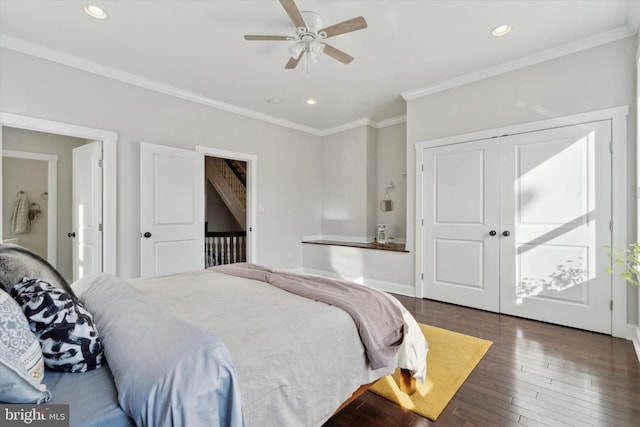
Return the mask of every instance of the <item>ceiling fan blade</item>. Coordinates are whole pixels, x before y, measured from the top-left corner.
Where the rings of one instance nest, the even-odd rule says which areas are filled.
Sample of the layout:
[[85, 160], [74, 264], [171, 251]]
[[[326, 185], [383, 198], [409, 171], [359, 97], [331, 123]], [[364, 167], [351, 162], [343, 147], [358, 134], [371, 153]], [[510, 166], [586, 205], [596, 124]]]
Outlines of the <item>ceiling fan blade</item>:
[[302, 16], [297, 6], [296, 5], [294, 0], [280, 0], [280, 2], [295, 26], [297, 28], [301, 27], [306, 28], [306, 25]]
[[288, 36], [280, 36], [258, 35], [245, 35], [244, 38], [246, 40], [264, 40], [283, 41], [292, 40], [295, 38]]
[[285, 64], [285, 69], [295, 69], [299, 63], [304, 53], [304, 51], [300, 53], [300, 55], [296, 58], [290, 58], [286, 65]]
[[317, 32], [324, 38], [327, 38], [342, 34], [359, 30], [367, 28], [367, 24], [365, 19], [361, 16], [327, 27]]
[[328, 55], [341, 62], [345, 64], [348, 64], [355, 58], [350, 55], [332, 46], [325, 43], [324, 46], [323, 52]]

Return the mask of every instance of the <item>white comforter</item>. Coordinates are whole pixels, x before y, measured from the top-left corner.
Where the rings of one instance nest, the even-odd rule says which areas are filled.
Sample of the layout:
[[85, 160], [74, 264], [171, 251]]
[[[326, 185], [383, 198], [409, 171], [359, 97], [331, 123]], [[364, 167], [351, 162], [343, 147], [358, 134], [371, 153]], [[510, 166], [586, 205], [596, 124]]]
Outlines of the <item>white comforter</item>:
[[414, 319], [405, 310], [409, 331], [399, 355], [402, 359], [399, 365], [397, 358], [387, 367], [373, 371], [368, 367], [363, 346], [351, 317], [341, 309], [292, 294], [265, 283], [207, 270], [176, 275], [129, 281], [135, 288], [186, 317], [215, 331], [229, 349], [237, 375], [242, 401], [242, 409], [246, 427], [321, 426], [335, 411], [360, 386], [392, 373], [398, 365], [412, 370], [417, 378], [424, 379], [427, 345]]

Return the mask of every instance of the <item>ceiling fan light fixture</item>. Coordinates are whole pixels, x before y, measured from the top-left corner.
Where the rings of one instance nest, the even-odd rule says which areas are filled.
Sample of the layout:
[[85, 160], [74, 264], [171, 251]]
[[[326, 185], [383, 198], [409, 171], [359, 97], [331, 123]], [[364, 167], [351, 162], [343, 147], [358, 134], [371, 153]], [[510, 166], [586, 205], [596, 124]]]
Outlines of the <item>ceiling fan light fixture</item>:
[[309, 44], [309, 51], [314, 54], [318, 53], [322, 53], [324, 49], [324, 44], [322, 43], [316, 42]]
[[307, 63], [307, 65], [314, 65], [318, 63], [318, 59], [317, 56], [314, 51], [308, 49], [305, 55], [305, 59]]
[[497, 37], [505, 36], [511, 32], [512, 28], [511, 26], [507, 24], [503, 24], [503, 25], [496, 26], [496, 27], [492, 29], [491, 34], [492, 36]]
[[101, 8], [95, 5], [85, 5], [84, 8], [85, 12], [90, 16], [97, 19], [104, 19], [108, 18], [108, 14]]
[[288, 47], [291, 58], [298, 59], [302, 53], [305, 49], [305, 47], [303, 43], [299, 42]]

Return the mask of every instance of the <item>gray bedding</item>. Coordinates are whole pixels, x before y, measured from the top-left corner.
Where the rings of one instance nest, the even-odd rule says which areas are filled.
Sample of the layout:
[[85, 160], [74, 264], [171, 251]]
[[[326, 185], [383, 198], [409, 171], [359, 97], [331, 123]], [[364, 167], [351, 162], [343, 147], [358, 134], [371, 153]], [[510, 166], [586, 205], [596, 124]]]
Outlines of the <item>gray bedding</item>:
[[162, 427], [242, 427], [241, 403], [234, 369], [227, 347], [211, 329], [190, 321], [153, 301], [134, 289], [130, 285], [113, 275], [102, 274], [84, 278], [73, 283], [74, 290], [87, 309], [92, 312], [102, 340], [118, 394], [119, 405], [135, 422], [137, 426]]
[[117, 393], [109, 366], [104, 367], [84, 373], [69, 373], [51, 370], [47, 369], [43, 381], [51, 392], [52, 398], [47, 404], [69, 404], [69, 427], [135, 427], [134, 423], [119, 406]]

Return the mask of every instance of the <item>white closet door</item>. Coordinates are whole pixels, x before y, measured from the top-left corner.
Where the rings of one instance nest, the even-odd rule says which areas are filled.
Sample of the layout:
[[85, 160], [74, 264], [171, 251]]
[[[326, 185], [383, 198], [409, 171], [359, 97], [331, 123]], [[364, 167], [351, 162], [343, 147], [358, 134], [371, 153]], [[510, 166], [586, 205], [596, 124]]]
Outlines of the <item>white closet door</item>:
[[509, 236], [501, 236], [501, 312], [518, 316], [611, 334], [611, 276], [604, 271], [609, 261], [604, 247], [611, 242], [610, 222], [611, 218], [611, 121], [603, 121], [594, 123], [535, 132], [501, 138], [502, 166], [502, 232], [510, 232]]
[[141, 276], [145, 277], [171, 274], [204, 269], [204, 155], [198, 152], [145, 143], [141, 143], [141, 186]]
[[423, 274], [423, 295], [427, 298], [494, 311], [499, 311], [499, 213], [500, 199], [499, 144], [491, 140], [423, 149], [423, 248], [422, 270]]

